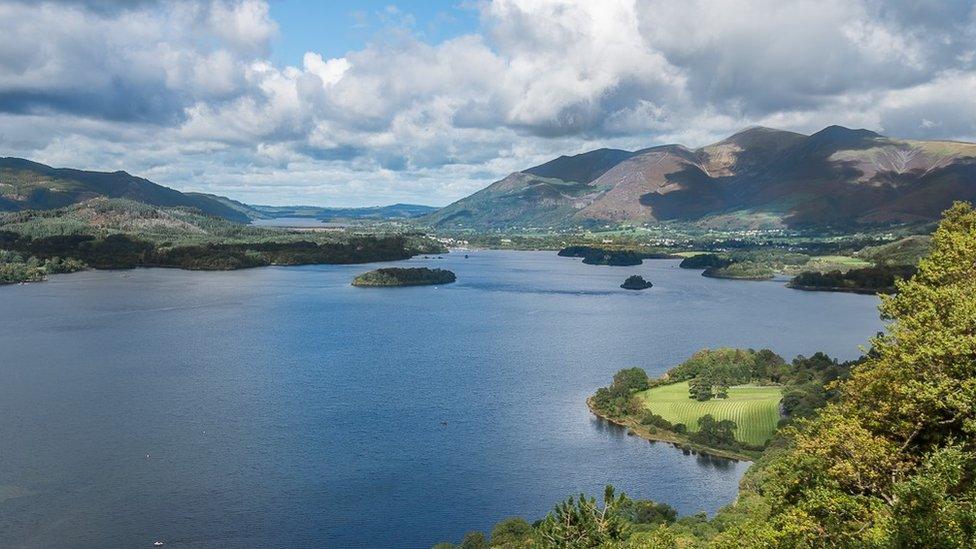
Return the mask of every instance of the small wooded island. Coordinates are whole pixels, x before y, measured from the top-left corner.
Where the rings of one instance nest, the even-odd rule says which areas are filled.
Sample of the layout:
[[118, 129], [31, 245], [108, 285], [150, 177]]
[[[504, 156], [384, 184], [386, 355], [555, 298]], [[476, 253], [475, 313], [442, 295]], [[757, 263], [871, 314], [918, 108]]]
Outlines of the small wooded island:
[[623, 266], [633, 266], [642, 264], [644, 259], [667, 259], [673, 257], [669, 254], [647, 251], [624, 249], [613, 249], [578, 245], [563, 248], [556, 254], [562, 257], [570, 257], [583, 258], [583, 263], [590, 265]]
[[646, 281], [641, 275], [632, 275], [625, 280], [623, 284], [620, 285], [620, 288], [630, 290], [644, 290], [653, 286], [652, 282]]
[[358, 275], [352, 282], [352, 286], [363, 287], [386, 287], [432, 285], [452, 283], [456, 281], [456, 275], [451, 271], [443, 269], [432, 269], [425, 267], [421, 268], [381, 268]]

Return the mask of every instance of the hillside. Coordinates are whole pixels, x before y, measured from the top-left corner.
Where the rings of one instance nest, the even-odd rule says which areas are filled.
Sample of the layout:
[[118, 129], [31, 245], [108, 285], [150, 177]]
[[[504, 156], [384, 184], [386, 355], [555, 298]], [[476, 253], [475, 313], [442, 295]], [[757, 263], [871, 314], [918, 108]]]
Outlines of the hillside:
[[424, 218], [434, 227], [479, 229], [534, 228], [654, 223], [662, 221], [694, 222], [700, 225], [734, 228], [845, 228], [933, 222], [955, 200], [976, 200], [976, 144], [945, 141], [898, 140], [869, 131], [830, 126], [810, 136], [768, 128], [750, 128], [713, 144], [693, 150], [681, 145], [665, 145], [632, 152], [605, 148], [555, 160], [511, 175]]
[[324, 220], [384, 220], [409, 219], [432, 213], [436, 208], [421, 205], [407, 204], [353, 208], [336, 208], [312, 206], [275, 206], [251, 205], [219, 195], [195, 192], [181, 192], [123, 172], [101, 172], [52, 167], [20, 158], [4, 157], [0, 159], [0, 211], [49, 210], [83, 202], [95, 198], [122, 198], [154, 206], [170, 208], [174, 207], [195, 208], [205, 213], [240, 223], [247, 223], [253, 220], [287, 217], [303, 217]]
[[[126, 199], [94, 199], [53, 210], [29, 210], [0, 214], [0, 251], [4, 256], [16, 254], [17, 263], [53, 261], [61, 268], [60, 260], [69, 259], [94, 268], [170, 267], [200, 270], [224, 270], [268, 265], [333, 264], [360, 263], [406, 259], [417, 254], [445, 251], [440, 244], [422, 236], [377, 232], [371, 235], [351, 234], [344, 231], [304, 232], [244, 225], [201, 213], [193, 208], [162, 208]], [[20, 281], [38, 279], [24, 276]]]
[[195, 208], [205, 213], [238, 222], [246, 222], [250, 219], [235, 207], [210, 195], [194, 193], [183, 193], [122, 171], [112, 172], [101, 172], [62, 168], [55, 168], [20, 158], [4, 157], [0, 159], [0, 211], [45, 210], [60, 208], [95, 198], [121, 198], [161, 207], [184, 207]]

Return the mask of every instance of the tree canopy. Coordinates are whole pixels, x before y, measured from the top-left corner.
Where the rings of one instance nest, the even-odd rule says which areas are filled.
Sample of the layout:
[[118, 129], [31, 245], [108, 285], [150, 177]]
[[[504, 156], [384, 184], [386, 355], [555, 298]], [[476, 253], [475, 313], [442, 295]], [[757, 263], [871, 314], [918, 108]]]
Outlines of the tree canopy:
[[[976, 210], [959, 202], [949, 209], [932, 239], [932, 253], [920, 262], [916, 276], [897, 283], [897, 295], [882, 297], [881, 316], [890, 321], [884, 333], [877, 335], [865, 359], [853, 364], [840, 364], [820, 354], [794, 360], [792, 369], [770, 352], [757, 361], [758, 354], [723, 352], [726, 358], [738, 358], [731, 373], [751, 376], [758, 373], [788, 384], [782, 405], [796, 417], [745, 475], [738, 500], [711, 519], [701, 514], [675, 520], [665, 509], [657, 513], [651, 503], [634, 506], [608, 489], [602, 506], [582, 496], [562, 503], [533, 529], [536, 538], [522, 531], [523, 546], [556, 547], [670, 548], [699, 547], [727, 548], [816, 547], [895, 548], [906, 547], [945, 548], [976, 547]], [[715, 365], [710, 352], [697, 355], [672, 371], [671, 379], [691, 380]], [[734, 432], [736, 424], [702, 416], [700, 434], [721, 441]], [[637, 372], [615, 378], [618, 392], [626, 393], [640, 385]], [[637, 516], [650, 522], [640, 529], [633, 522]], [[603, 388], [603, 397], [611, 398], [611, 388]]]
[[976, 545], [976, 489], [972, 480], [976, 474], [976, 210], [960, 202], [950, 209], [933, 237], [932, 255], [920, 262], [917, 276], [898, 284], [898, 294], [882, 299], [881, 314], [891, 322], [884, 333], [872, 340], [873, 349], [865, 361], [854, 368], [851, 378], [836, 384], [841, 397], [813, 418], [801, 421], [786, 431], [787, 448], [764, 459], [746, 484], [743, 497], [763, 499], [759, 510], [715, 539], [716, 546], [966, 547]]

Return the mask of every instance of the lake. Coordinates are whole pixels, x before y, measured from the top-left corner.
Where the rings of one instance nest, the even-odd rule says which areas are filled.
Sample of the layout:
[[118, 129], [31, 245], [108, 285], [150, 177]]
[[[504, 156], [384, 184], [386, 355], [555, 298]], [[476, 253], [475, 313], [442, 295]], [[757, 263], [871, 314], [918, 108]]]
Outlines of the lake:
[[292, 228], [339, 228], [347, 226], [341, 223], [329, 222], [315, 218], [299, 217], [280, 217], [282, 218], [260, 219], [251, 220], [251, 225], [265, 227]]
[[[441, 287], [366, 289], [350, 287], [351, 278], [375, 265], [272, 267], [231, 272], [193, 272], [174, 270], [93, 271], [57, 276], [42, 284], [0, 287], [0, 538], [4, 547], [148, 547], [160, 539], [169, 547], [426, 547], [518, 514], [531, 521], [540, 518], [560, 500], [583, 491], [599, 498], [607, 482], [633, 497], [668, 502], [684, 514], [713, 511], [733, 500], [747, 463], [687, 455], [667, 444], [643, 441], [592, 417], [584, 399], [622, 367], [639, 366], [656, 376], [705, 346], [768, 347], [788, 358], [822, 350], [842, 359], [851, 359], [881, 326], [874, 296], [789, 290], [781, 281], [751, 282], [710, 279], [677, 267], [677, 260], [653, 260], [636, 267], [588, 266], [550, 252], [471, 251], [398, 264], [450, 268], [459, 282]], [[655, 286], [641, 293], [617, 288], [629, 274], [641, 274]]]

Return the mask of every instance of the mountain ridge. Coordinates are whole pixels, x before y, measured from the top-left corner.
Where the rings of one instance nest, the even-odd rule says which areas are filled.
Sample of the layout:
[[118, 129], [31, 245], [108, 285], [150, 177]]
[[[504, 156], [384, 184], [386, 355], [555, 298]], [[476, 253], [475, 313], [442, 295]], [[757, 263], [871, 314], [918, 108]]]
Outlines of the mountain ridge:
[[433, 227], [487, 229], [649, 224], [665, 221], [691, 222], [706, 225], [719, 222], [742, 228], [755, 228], [759, 225], [771, 228], [857, 227], [934, 221], [954, 200], [976, 200], [976, 143], [895, 139], [868, 130], [832, 125], [810, 135], [759, 126], [749, 127], [715, 143], [692, 149], [676, 143], [632, 151], [599, 149], [557, 159], [513, 174], [424, 218]]
[[0, 211], [47, 210], [65, 207], [98, 197], [128, 199], [158, 207], [188, 207], [195, 208], [207, 214], [242, 223], [249, 222], [247, 216], [226, 204], [200, 193], [184, 193], [123, 171], [107, 172], [81, 170], [70, 168], [56, 168], [26, 159], [11, 157], [0, 157]]
[[306, 217], [324, 220], [341, 219], [409, 219], [430, 213], [437, 209], [429, 206], [399, 203], [385, 206], [349, 208], [306, 206], [274, 206], [252, 205], [220, 195], [198, 192], [182, 192], [120, 170], [112, 172], [81, 170], [73, 168], [57, 168], [27, 159], [12, 157], [0, 157], [0, 211], [49, 210], [66, 207], [96, 198], [127, 199], [157, 207], [189, 207], [233, 222], [248, 223], [257, 219], [269, 219], [281, 217]]

